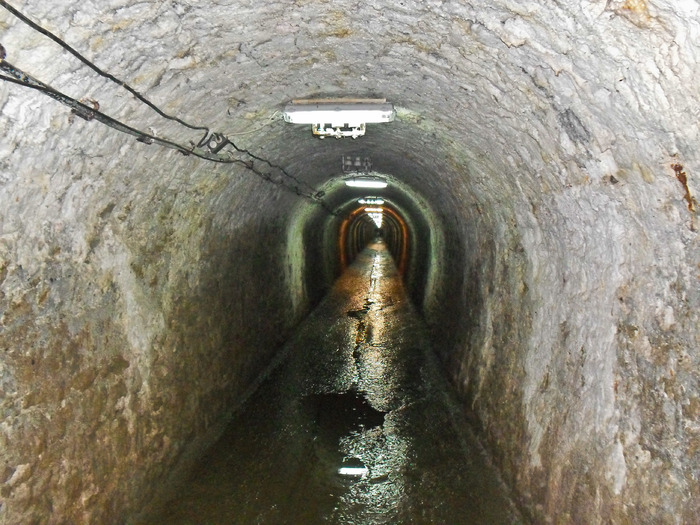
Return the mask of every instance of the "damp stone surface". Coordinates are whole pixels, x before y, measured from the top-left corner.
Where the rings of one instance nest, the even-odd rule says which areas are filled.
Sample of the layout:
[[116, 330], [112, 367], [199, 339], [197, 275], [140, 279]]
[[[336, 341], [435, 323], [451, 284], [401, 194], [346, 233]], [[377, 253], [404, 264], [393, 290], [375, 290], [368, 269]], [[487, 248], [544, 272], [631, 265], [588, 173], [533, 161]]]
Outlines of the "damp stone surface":
[[[659, 0], [521, 1], [380, 0], [364, 3], [341, 0], [253, 1], [13, 0], [10, 4], [168, 113], [231, 138], [232, 164], [213, 163], [136, 138], [72, 113], [71, 109], [35, 90], [0, 80], [0, 523], [126, 523], [174, 489], [247, 399], [296, 327], [320, 301], [371, 232], [356, 213], [361, 193], [342, 185], [341, 157], [348, 154], [371, 158], [373, 170], [387, 179], [387, 243], [402, 263], [407, 291], [431, 331], [431, 343], [480, 439], [527, 520], [537, 523], [694, 523], [700, 510], [700, 249], [698, 237], [700, 24], [697, 2]], [[191, 147], [204, 133], [166, 119], [0, 6], [0, 42], [7, 53], [4, 62], [138, 130]], [[368, 125], [364, 138], [317, 140], [308, 127], [284, 123], [280, 113], [292, 98], [385, 98], [397, 108], [394, 123]]]

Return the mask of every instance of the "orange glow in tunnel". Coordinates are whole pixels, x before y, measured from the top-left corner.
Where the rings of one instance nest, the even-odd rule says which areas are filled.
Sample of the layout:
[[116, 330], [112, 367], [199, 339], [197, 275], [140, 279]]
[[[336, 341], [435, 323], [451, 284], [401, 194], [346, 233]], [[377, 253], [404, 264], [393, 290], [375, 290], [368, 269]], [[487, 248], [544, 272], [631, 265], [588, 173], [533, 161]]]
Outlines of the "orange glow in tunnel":
[[382, 208], [383, 218], [382, 226], [379, 230], [369, 216], [365, 206], [360, 206], [349, 214], [343, 221], [339, 229], [338, 240], [340, 259], [340, 271], [344, 271], [357, 254], [370, 242], [376, 238], [377, 232], [381, 231], [384, 239], [395, 260], [399, 272], [403, 275], [406, 269], [409, 251], [409, 235], [408, 226], [402, 216], [391, 207], [385, 204]]

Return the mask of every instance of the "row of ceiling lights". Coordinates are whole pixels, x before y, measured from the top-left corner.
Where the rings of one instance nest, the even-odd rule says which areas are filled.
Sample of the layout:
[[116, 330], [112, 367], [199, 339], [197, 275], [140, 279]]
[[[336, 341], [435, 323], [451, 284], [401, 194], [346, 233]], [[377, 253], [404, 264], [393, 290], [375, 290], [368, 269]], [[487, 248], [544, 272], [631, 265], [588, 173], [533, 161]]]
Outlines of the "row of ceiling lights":
[[[357, 156], [353, 157], [349, 156], [342, 156], [342, 168], [344, 173], [353, 173], [353, 176], [344, 180], [345, 184], [349, 187], [358, 188], [382, 189], [388, 186], [387, 182], [380, 177], [371, 175], [371, 171], [372, 163], [369, 157], [364, 158]], [[374, 222], [378, 228], [382, 228], [383, 216], [383, 208], [379, 207], [386, 202], [382, 198], [374, 196], [368, 196], [357, 200], [359, 204], [368, 205], [363, 209], [366, 213]], [[362, 173], [362, 176], [357, 176], [358, 173]]]
[[[366, 133], [366, 123], [377, 123], [392, 122], [395, 117], [394, 107], [384, 99], [314, 99], [312, 100], [295, 100], [286, 106], [283, 112], [283, 119], [288, 123], [312, 125], [312, 134], [320, 138], [331, 137], [339, 138], [348, 137], [355, 139]], [[343, 180], [348, 187], [378, 189], [386, 188], [388, 184], [383, 178], [372, 174], [372, 163], [370, 158], [357, 156], [342, 156], [342, 171], [353, 175]], [[383, 208], [377, 206], [384, 204], [384, 200], [378, 197], [366, 197], [358, 200], [359, 204], [374, 206], [363, 209], [380, 229], [382, 225]]]

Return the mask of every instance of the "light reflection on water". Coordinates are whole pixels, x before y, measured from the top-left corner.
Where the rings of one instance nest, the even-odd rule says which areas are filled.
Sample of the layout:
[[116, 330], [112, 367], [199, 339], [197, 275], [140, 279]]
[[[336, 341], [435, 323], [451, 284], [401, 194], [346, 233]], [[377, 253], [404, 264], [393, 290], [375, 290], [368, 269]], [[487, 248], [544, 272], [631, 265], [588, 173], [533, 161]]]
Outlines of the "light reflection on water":
[[405, 480], [402, 474], [406, 469], [406, 463], [409, 441], [405, 437], [395, 434], [390, 422], [385, 422], [385, 429], [374, 429], [363, 434], [347, 436], [340, 441], [341, 450], [347, 454], [361, 458], [369, 467], [369, 475], [350, 486], [348, 491], [341, 495], [339, 505], [335, 508], [332, 521], [339, 523], [383, 523], [397, 518], [398, 510], [397, 504], [405, 493], [404, 485]]
[[382, 270], [381, 272], [382, 264], [382, 258], [378, 253], [374, 258], [373, 265], [370, 274], [370, 283], [369, 294], [370, 298], [377, 290], [378, 285], [382, 276]]
[[223, 523], [299, 524], [328, 523], [370, 525], [385, 523], [518, 523], [495, 477], [482, 460], [476, 443], [473, 454], [465, 454], [465, 437], [454, 426], [446, 404], [446, 386], [432, 360], [428, 358], [426, 329], [408, 301], [393, 263], [382, 245], [374, 245], [341, 277], [333, 291], [311, 315], [288, 345], [289, 359], [276, 370], [233, 421], [228, 431], [202, 462], [186, 490], [175, 499], [165, 514], [148, 524]]
[[343, 476], [360, 477], [360, 478], [364, 477], [369, 473], [369, 469], [366, 467], [349, 467], [343, 466], [338, 469], [338, 473]]

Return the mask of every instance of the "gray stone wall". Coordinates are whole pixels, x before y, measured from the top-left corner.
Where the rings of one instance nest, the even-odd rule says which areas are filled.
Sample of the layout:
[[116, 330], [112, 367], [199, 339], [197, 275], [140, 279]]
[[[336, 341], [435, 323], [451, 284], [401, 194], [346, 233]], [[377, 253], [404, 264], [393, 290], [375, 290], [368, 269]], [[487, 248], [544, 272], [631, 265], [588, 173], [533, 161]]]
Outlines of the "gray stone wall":
[[[356, 196], [337, 183], [341, 154], [366, 154], [394, 183], [387, 193], [414, 227], [413, 273], [406, 277], [436, 335], [436, 347], [495, 460], [526, 513], [539, 523], [691, 523], [700, 510], [700, 353], [700, 248], [697, 235], [698, 151], [698, 5], [693, 2], [623, 0], [580, 3], [413, 1], [357, 3], [346, 1], [255, 2], [220, 0], [206, 4], [123, 0], [50, 3], [28, 0], [15, 5], [103, 68], [131, 84], [167, 111], [229, 135], [240, 146], [279, 165], [312, 188], [324, 189], [329, 207], [349, 214]], [[334, 218], [240, 165], [214, 165], [151, 145], [71, 115], [68, 109], [41, 95], [6, 83], [0, 84], [0, 378], [2, 421], [0, 428], [0, 520], [7, 523], [118, 522], [142, 511], [175, 469], [196, 457], [301, 317], [324, 290], [335, 270]], [[187, 144], [201, 135], [165, 120], [0, 8], [0, 27], [8, 61], [75, 97], [99, 101], [101, 110], [136, 127]], [[307, 129], [282, 123], [276, 114], [290, 99], [316, 96], [382, 96], [398, 106], [397, 122], [368, 127], [367, 136], [356, 141], [314, 140]], [[277, 182], [291, 183], [285, 175], [256, 161]]]

